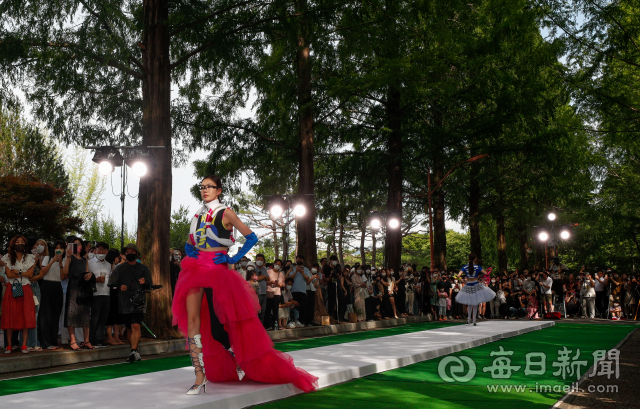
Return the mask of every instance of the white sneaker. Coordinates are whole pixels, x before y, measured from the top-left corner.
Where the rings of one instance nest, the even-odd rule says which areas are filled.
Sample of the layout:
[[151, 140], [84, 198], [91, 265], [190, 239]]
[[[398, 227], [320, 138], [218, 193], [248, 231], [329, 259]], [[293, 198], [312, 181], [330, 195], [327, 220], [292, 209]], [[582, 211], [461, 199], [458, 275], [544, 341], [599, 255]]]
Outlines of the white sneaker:
[[295, 325], [297, 326], [295, 327], [302, 328], [306, 326], [298, 321], [296, 321]]
[[288, 329], [295, 329], [296, 327], [296, 326], [293, 322], [289, 322], [286, 327]]

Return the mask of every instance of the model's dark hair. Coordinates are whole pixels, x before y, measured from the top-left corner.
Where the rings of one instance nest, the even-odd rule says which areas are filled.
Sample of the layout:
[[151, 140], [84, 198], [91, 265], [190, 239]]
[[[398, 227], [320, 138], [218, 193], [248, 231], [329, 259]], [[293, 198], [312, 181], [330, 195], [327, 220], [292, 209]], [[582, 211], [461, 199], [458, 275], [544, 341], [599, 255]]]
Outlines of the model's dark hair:
[[475, 270], [474, 263], [474, 259], [475, 261], [476, 257], [474, 253], [470, 253], [468, 257], [469, 261], [469, 266], [468, 264], [469, 269], [469, 273], [472, 274]]
[[205, 179], [209, 179], [213, 181], [216, 185], [217, 187], [222, 189], [223, 187], [222, 182], [219, 176], [215, 175], [208, 175], [204, 177], [201, 182], [205, 180]]

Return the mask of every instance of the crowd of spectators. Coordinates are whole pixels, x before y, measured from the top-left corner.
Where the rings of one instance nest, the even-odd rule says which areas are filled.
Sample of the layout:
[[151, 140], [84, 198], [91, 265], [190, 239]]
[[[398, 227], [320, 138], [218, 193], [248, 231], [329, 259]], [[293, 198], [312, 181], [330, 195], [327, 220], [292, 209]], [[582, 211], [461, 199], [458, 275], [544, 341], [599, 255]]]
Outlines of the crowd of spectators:
[[[73, 236], [64, 241], [50, 243], [18, 235], [11, 239], [7, 252], [0, 260], [0, 282], [2, 286], [0, 321], [6, 354], [18, 349], [23, 352], [61, 349], [61, 333], [66, 329], [69, 335], [69, 348], [73, 350], [92, 349], [121, 344], [126, 340], [131, 346], [130, 362], [140, 360], [137, 346], [141, 336], [140, 328], [146, 307], [144, 294], [152, 285], [150, 271], [140, 261], [140, 252], [134, 244], [127, 245], [122, 253], [104, 243], [90, 243]], [[436, 320], [460, 319], [466, 316], [466, 306], [455, 302], [456, 296], [466, 283], [466, 278], [457, 271], [432, 271], [426, 266], [419, 270], [416, 265], [404, 264], [397, 270], [356, 263], [342, 266], [334, 255], [310, 266], [300, 254], [293, 260], [267, 260], [263, 254], [257, 254], [254, 260], [245, 256], [233, 268], [254, 288], [260, 304], [259, 316], [266, 330], [281, 330], [349, 322], [363, 322], [429, 314]], [[497, 297], [479, 307], [479, 318], [484, 319], [537, 319], [555, 311], [566, 317], [617, 319], [635, 319], [640, 296], [637, 277], [605, 268], [591, 272], [584, 268], [574, 274], [555, 259], [549, 269], [498, 273], [494, 271], [484, 278]], [[172, 291], [180, 278], [182, 251], [172, 249], [169, 254]], [[136, 295], [144, 301], [136, 303]]]
[[140, 261], [140, 252], [134, 244], [127, 245], [122, 253], [102, 242], [90, 243], [74, 236], [50, 244], [43, 240], [30, 239], [18, 234], [10, 240], [7, 253], [0, 260], [0, 282], [2, 289], [0, 311], [0, 328], [3, 333], [4, 352], [8, 354], [17, 349], [26, 354], [33, 351], [61, 349], [61, 332], [68, 331], [70, 349], [75, 351], [99, 348], [121, 344], [128, 340], [132, 350], [130, 361], [141, 360], [136, 348], [140, 338], [140, 326], [146, 306], [144, 302], [134, 305], [136, 296], [148, 290], [152, 284], [150, 271]]

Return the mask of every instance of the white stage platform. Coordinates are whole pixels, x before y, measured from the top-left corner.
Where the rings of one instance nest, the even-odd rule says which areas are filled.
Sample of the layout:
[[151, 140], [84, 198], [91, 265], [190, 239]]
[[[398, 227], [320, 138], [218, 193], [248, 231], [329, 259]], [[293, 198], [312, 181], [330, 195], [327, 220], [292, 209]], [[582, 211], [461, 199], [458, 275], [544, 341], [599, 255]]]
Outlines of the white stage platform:
[[[182, 368], [77, 385], [6, 396], [2, 397], [3, 406], [27, 409], [63, 408], [68, 409], [104, 409], [119, 408], [123, 409], [160, 408], [222, 408], [227, 409], [242, 408], [285, 398], [302, 392], [290, 385], [272, 385], [249, 382], [245, 383], [208, 383], [206, 395], [188, 396], [184, 394], [193, 382], [194, 376], [192, 367]], [[290, 353], [298, 366], [319, 377], [319, 386], [322, 388], [377, 373], [386, 371], [507, 338], [553, 326], [553, 321], [482, 321], [476, 326], [462, 325], [303, 350]]]

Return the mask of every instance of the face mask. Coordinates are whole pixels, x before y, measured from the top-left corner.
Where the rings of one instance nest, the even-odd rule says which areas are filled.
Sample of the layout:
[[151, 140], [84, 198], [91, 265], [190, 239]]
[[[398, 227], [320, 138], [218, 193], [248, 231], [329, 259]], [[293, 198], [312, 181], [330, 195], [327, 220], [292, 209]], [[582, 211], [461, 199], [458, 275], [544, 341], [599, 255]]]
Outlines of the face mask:
[[371, 273], [371, 270], [366, 270], [367, 275], [368, 274]]
[[246, 269], [249, 271], [254, 271], [255, 270], [253, 266], [252, 268], [251, 266]]
[[39, 245], [37, 246], [36, 247], [36, 252], [39, 254], [44, 252], [44, 247], [43, 245]]
[[19, 244], [15, 245], [15, 251], [19, 253], [24, 253], [25, 249], [25, 245], [23, 244]]
[[105, 259], [106, 255], [107, 254], [95, 254], [96, 259], [100, 261], [103, 261]]
[[125, 255], [126, 259], [126, 260], [130, 262], [136, 261], [137, 255], [134, 253], [130, 253]]
[[261, 267], [263, 265], [263, 261], [256, 261], [256, 265], [259, 267]]
[[249, 262], [243, 261], [242, 260], [241, 265], [242, 267], [246, 267], [248, 263]]
[[279, 271], [281, 267], [278, 265], [276, 265], [272, 268], [276, 271]]
[[331, 262], [332, 266], [336, 266], [337, 265], [337, 261], [333, 261]]
[[311, 271], [312, 273], [316, 273], [317, 271], [317, 269], [316, 268], [312, 268]]
[[495, 279], [492, 279], [491, 282], [494, 283], [495, 283]]
[[386, 273], [382, 273], [381, 275], [382, 277], [386, 277]]
[[303, 265], [303, 261], [298, 261], [295, 263], [299, 266], [302, 266]]
[[292, 288], [292, 286], [291, 285], [287, 285], [286, 288], [287, 290], [291, 290]]
[[362, 272], [361, 268], [360, 270], [359, 268], [357, 271], [358, 274], [361, 274]]
[[88, 255], [88, 259], [90, 260], [94, 258], [96, 256], [95, 253], [89, 253]]

